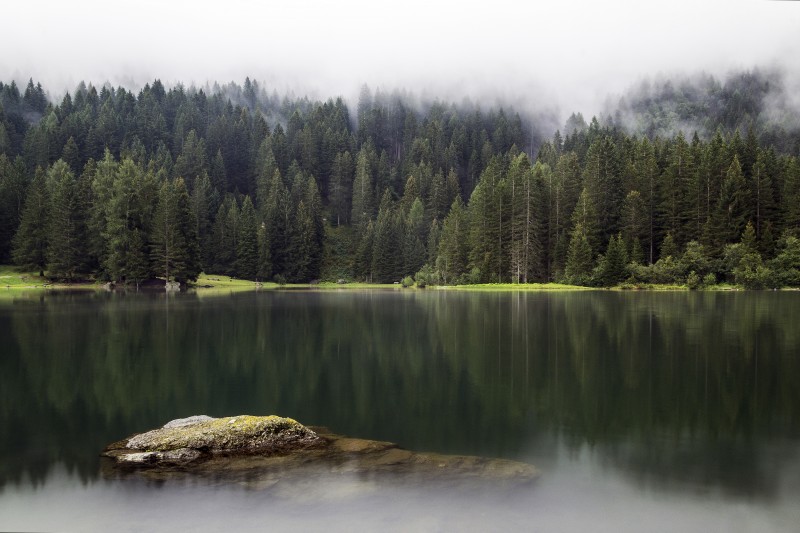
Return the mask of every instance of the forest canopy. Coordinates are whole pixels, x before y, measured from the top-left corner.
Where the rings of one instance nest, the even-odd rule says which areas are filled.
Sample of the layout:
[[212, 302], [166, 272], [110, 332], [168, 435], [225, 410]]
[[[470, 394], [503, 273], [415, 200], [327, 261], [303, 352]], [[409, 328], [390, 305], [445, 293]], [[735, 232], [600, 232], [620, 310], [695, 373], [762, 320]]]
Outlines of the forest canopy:
[[157, 277], [186, 283], [203, 271], [257, 280], [305, 281], [347, 279], [391, 283], [412, 275], [418, 284], [560, 282], [608, 287], [622, 283], [685, 283], [695, 287], [724, 280], [755, 288], [800, 285], [800, 121], [781, 99], [780, 78], [754, 71], [732, 76], [722, 84], [710, 77], [638, 88], [605, 115], [588, 121], [575, 112], [563, 128], [544, 138], [543, 127], [508, 106], [483, 109], [477, 104], [416, 101], [404, 93], [373, 92], [365, 86], [354, 109], [341, 98], [320, 101], [270, 94], [252, 80], [210, 89], [166, 87], [157, 79], [136, 93], [121, 87], [82, 85], [56, 102], [32, 79], [23, 91], [14, 83], [0, 83], [0, 263], [12, 263], [59, 280], [99, 279], [134, 284]]

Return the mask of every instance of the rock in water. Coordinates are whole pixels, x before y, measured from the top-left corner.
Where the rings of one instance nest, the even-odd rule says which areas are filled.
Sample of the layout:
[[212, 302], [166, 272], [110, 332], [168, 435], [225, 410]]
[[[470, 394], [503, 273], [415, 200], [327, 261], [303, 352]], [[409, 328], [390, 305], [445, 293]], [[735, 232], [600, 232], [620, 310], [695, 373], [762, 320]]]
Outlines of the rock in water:
[[295, 479], [309, 480], [345, 474], [363, 476], [392, 476], [392, 480], [407, 480], [412, 482], [486, 480], [514, 485], [531, 481], [538, 477], [538, 471], [531, 465], [510, 460], [407, 451], [393, 443], [345, 437], [328, 432], [325, 428], [309, 428], [290, 418], [242, 415], [233, 417], [216, 418], [200, 415], [169, 422], [160, 428], [136, 435], [109, 445], [102, 454], [114, 460], [112, 465], [106, 464], [106, 475], [140, 474], [151, 479], [163, 480], [190, 475], [211, 480], [241, 483], [256, 487], [271, 486], [280, 480]]

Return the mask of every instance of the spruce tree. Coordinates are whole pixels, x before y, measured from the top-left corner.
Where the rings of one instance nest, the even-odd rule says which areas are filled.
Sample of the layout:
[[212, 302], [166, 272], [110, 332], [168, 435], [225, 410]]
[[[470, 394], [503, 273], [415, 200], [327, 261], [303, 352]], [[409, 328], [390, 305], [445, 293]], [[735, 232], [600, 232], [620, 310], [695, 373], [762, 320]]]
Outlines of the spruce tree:
[[177, 178], [173, 181], [165, 180], [161, 187], [153, 221], [151, 240], [151, 257], [154, 271], [169, 281], [173, 279], [181, 283], [196, 280], [200, 271], [198, 243], [191, 212], [188, 192], [182, 178]]
[[19, 228], [13, 240], [13, 257], [15, 264], [23, 268], [37, 270], [40, 276], [43, 276], [47, 261], [48, 237], [50, 202], [44, 172], [39, 166], [36, 171], [34, 179], [29, 187], [23, 210]]
[[[130, 158], [125, 158], [118, 166], [107, 155], [95, 175], [93, 189], [107, 199], [104, 223], [98, 219], [103, 213], [96, 213], [93, 218], [102, 230], [102, 236], [105, 243], [105, 251], [102, 255], [105, 269], [111, 279], [124, 282], [129, 279], [130, 272], [129, 263], [133, 260], [138, 262], [140, 251], [133, 245], [132, 234], [135, 230], [139, 232], [141, 240], [147, 241], [152, 223], [153, 211], [158, 198], [157, 178], [144, 170]], [[111, 187], [108, 191], [108, 179], [111, 179]]]
[[454, 283], [457, 278], [467, 272], [468, 254], [469, 219], [461, 198], [457, 196], [444, 220], [439, 245], [439, 253], [437, 263], [444, 278], [444, 283]]
[[601, 259], [598, 266], [598, 271], [597, 282], [603, 286], [613, 286], [622, 282], [626, 277], [626, 266], [628, 262], [628, 257], [626, 249], [626, 244], [621, 234], [616, 236], [612, 236], [608, 243], [605, 255]]
[[735, 242], [741, 235], [747, 221], [747, 208], [749, 201], [749, 191], [737, 157], [735, 156], [726, 174], [720, 190], [720, 194], [713, 217], [711, 228], [713, 232], [713, 240], [716, 250], [720, 250], [724, 244]]
[[73, 281], [86, 272], [87, 245], [86, 240], [86, 210], [85, 197], [80, 190], [78, 180], [67, 164], [62, 160], [58, 160], [47, 172], [47, 182], [50, 193], [50, 206], [47, 260], [47, 270], [51, 277]]
[[370, 163], [367, 150], [363, 148], [359, 153], [356, 165], [355, 176], [353, 183], [352, 196], [352, 213], [350, 219], [352, 224], [357, 227], [363, 228], [368, 221], [371, 220], [373, 208], [372, 209], [373, 187], [373, 180]]
[[590, 281], [593, 264], [593, 253], [586, 233], [582, 225], [579, 222], [574, 228], [572, 233], [565, 267], [564, 278], [567, 283], [578, 285], [588, 285]]
[[238, 232], [236, 262], [236, 277], [253, 280], [258, 276], [259, 264], [258, 229], [255, 210], [250, 196], [246, 196], [243, 202], [238, 227]]
[[399, 242], [396, 225], [396, 219], [390, 191], [386, 189], [381, 200], [378, 216], [374, 226], [372, 273], [374, 280], [379, 283], [388, 283], [399, 277], [398, 260], [403, 258], [398, 257]]
[[257, 278], [265, 280], [269, 279], [272, 275], [272, 271], [271, 250], [266, 223], [262, 222], [258, 226], [257, 236], [258, 244], [258, 267]]

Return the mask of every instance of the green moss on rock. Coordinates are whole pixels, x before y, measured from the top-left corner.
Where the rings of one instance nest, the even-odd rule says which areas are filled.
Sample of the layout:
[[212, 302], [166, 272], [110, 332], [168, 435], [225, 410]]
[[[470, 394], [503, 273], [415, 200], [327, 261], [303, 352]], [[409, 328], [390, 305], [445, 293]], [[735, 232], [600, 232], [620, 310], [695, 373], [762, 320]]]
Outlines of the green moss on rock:
[[277, 416], [261, 416], [242, 415], [233, 417], [217, 418], [198, 417], [195, 421], [172, 421], [164, 427], [134, 436], [127, 441], [126, 448], [146, 452], [163, 452], [181, 449], [194, 449], [213, 453], [224, 452], [244, 452], [279, 453], [312, 446], [321, 440], [316, 433], [294, 420]]

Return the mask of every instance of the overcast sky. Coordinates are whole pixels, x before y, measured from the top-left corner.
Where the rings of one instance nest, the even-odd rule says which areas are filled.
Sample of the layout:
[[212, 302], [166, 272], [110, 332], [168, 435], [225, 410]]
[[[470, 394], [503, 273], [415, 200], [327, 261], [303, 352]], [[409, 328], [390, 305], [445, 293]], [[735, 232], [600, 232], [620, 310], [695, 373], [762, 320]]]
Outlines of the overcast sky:
[[701, 71], [722, 74], [733, 68], [780, 65], [794, 72], [800, 71], [800, 1], [738, 0], [582, 0], [545, 2], [500, 0], [400, 0], [389, 2], [374, 0], [285, 0], [278, 2], [250, 0], [136, 0], [122, 3], [105, 0], [41, 0], [3, 4], [0, 37], [0, 80], [40, 79], [53, 94], [72, 88], [81, 80], [119, 84], [135, 88], [156, 77], [167, 83], [204, 84], [208, 81], [241, 81], [248, 75], [282, 91], [288, 88], [320, 97], [356, 95], [362, 83], [389, 89], [397, 87], [454, 98], [494, 95], [530, 102], [554, 102], [562, 109], [595, 112], [610, 93], [615, 95], [642, 78]]

